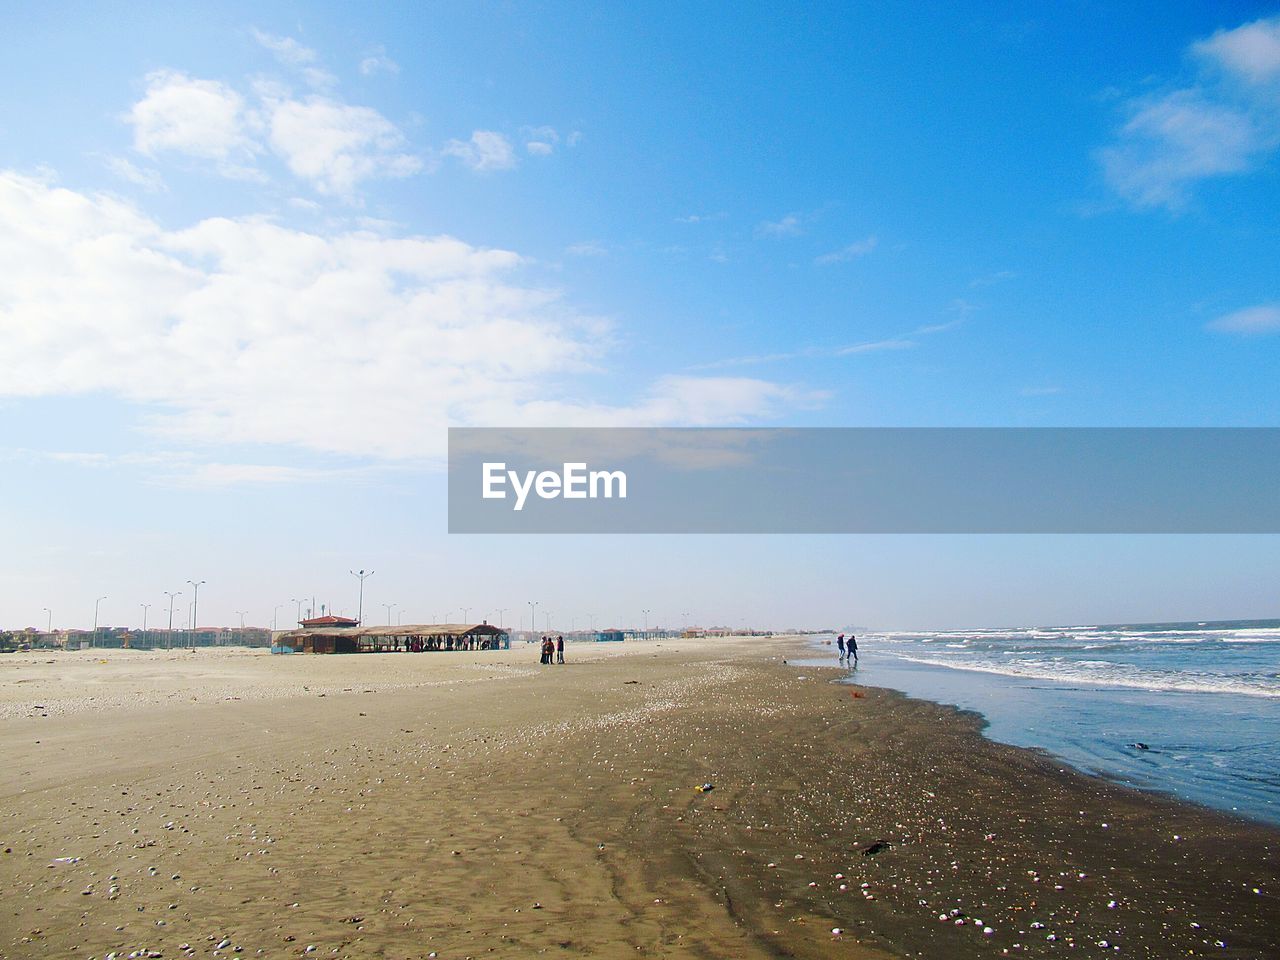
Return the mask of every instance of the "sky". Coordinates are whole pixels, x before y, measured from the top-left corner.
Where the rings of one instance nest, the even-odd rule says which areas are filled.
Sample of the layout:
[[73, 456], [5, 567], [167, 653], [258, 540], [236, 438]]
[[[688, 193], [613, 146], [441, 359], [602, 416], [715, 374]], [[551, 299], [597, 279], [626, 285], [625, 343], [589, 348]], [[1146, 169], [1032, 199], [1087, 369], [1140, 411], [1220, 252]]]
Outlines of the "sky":
[[1280, 5], [1257, 3], [880, 4], [294, 3], [6, 4], [0, 17], [0, 625], [77, 627], [120, 624], [168, 618], [166, 591], [182, 591], [174, 621], [185, 624], [192, 580], [201, 580], [200, 624], [291, 624], [301, 604], [356, 614], [358, 569], [366, 569], [365, 622], [483, 619], [524, 626], [536, 599], [539, 629], [630, 624], [913, 628], [1280, 616], [1280, 537], [449, 536], [442, 460], [449, 426], [1280, 426]]

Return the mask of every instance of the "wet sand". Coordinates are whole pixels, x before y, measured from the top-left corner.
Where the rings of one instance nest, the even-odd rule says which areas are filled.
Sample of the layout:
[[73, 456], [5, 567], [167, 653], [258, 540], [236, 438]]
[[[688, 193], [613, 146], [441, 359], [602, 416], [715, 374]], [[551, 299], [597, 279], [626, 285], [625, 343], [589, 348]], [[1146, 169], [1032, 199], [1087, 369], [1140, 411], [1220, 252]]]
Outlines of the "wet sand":
[[0, 955], [7, 957], [207, 956], [447, 958], [492, 956], [723, 957], [1280, 956], [1279, 835], [1275, 830], [1076, 774], [1047, 757], [983, 740], [976, 718], [884, 691], [835, 684], [836, 669], [784, 667], [780, 659], [808, 654], [801, 641], [682, 641], [570, 646], [568, 666], [540, 667], [532, 647], [499, 652], [273, 657], [252, 651], [24, 653], [0, 658]]

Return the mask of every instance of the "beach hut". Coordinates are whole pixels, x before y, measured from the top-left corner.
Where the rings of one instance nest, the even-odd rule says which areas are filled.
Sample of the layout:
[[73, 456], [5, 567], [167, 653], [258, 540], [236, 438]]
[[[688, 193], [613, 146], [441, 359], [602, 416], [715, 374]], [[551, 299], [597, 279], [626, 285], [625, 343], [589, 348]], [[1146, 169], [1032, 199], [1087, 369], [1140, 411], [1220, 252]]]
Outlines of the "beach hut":
[[300, 627], [311, 630], [325, 628], [338, 628], [357, 627], [361, 623], [357, 620], [340, 616], [330, 615], [299, 620]]
[[486, 623], [476, 624], [408, 624], [372, 627], [334, 626], [312, 626], [279, 634], [274, 638], [273, 645], [280, 648], [286, 647], [295, 652], [330, 654], [338, 653], [416, 652], [497, 649], [510, 648], [510, 637], [507, 631]]

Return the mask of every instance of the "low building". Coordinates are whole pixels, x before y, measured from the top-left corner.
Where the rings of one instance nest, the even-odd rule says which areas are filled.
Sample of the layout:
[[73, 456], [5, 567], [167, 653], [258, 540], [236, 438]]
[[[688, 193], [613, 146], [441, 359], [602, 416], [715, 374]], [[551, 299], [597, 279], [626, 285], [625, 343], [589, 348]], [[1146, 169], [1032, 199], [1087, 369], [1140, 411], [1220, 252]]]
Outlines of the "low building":
[[348, 626], [305, 626], [300, 630], [280, 632], [273, 636], [272, 649], [277, 652], [314, 653], [346, 653], [417, 652], [510, 649], [510, 634], [505, 630], [486, 623], [476, 624], [425, 624], [370, 627]]
[[356, 627], [360, 626], [360, 621], [340, 616], [330, 615], [300, 620], [299, 622], [301, 627], [308, 630], [323, 628], [341, 628]]

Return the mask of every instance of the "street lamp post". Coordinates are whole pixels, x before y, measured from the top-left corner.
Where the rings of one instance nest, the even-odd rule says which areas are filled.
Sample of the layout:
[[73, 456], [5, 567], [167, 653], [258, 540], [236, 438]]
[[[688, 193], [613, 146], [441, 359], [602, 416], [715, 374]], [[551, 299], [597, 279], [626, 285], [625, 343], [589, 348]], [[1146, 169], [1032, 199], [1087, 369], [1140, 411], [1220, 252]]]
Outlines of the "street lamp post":
[[529, 601], [527, 602], [531, 609], [530, 626], [530, 634], [536, 632], [536, 613], [537, 601]]
[[504, 623], [503, 619], [504, 615], [509, 608], [498, 608], [499, 629], [504, 629]]
[[150, 604], [146, 603], [139, 604], [142, 608], [142, 631], [143, 639], [145, 640], [147, 629], [147, 620]]
[[173, 611], [174, 601], [176, 597], [182, 595], [182, 591], [174, 592], [164, 591], [169, 598], [168, 636], [167, 641], [168, 648], [172, 650]]
[[273, 609], [272, 626], [272, 630], [275, 631], [278, 629], [278, 611], [283, 604], [276, 604]]
[[199, 581], [187, 580], [188, 584], [193, 586], [193, 597], [191, 615], [191, 622], [190, 626], [191, 632], [192, 647], [194, 648], [195, 644], [195, 632], [198, 628], [198, 594], [199, 586], [207, 582], [203, 580]]
[[46, 607], [41, 609], [47, 614], [47, 626], [46, 633], [51, 634], [51, 609]]
[[551, 630], [550, 622], [551, 612], [547, 611], [544, 611], [544, 621], [549, 634]]
[[387, 624], [391, 626], [391, 611], [398, 604], [392, 603], [383, 603], [382, 606], [386, 608], [387, 614]]
[[362, 569], [358, 571], [349, 571], [353, 576], [357, 577], [360, 583], [359, 596], [359, 602], [357, 622], [362, 624], [363, 587], [364, 581], [376, 572], [371, 570], [367, 572]]
[[299, 625], [301, 621], [301, 605], [304, 600], [297, 598], [291, 598], [291, 602], [295, 602], [297, 605], [297, 609], [296, 618]]
[[461, 621], [463, 624], [467, 623], [467, 619], [470, 608], [464, 607], [460, 609], [462, 613]]
[[643, 609], [642, 611], [644, 622], [644, 631], [646, 638], [648, 633], [648, 616], [651, 611], [648, 609]]
[[99, 606], [102, 599], [106, 599], [108, 597], [105, 596], [95, 599], [94, 627], [91, 642], [91, 646], [96, 646], [97, 635], [98, 633], [99, 611]]

